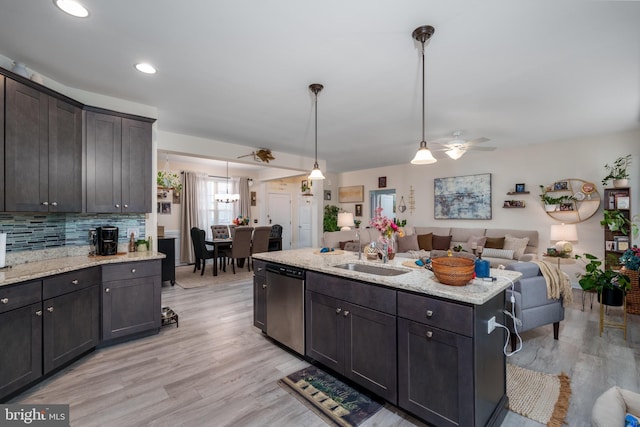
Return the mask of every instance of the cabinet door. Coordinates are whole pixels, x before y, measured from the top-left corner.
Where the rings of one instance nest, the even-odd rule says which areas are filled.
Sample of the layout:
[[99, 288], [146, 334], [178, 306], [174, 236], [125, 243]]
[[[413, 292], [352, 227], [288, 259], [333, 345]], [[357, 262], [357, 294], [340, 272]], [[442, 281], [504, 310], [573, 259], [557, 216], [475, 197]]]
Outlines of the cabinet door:
[[0, 354], [0, 400], [11, 393], [39, 378], [42, 374], [42, 303], [37, 303], [0, 314], [0, 340], [2, 347]]
[[472, 338], [467, 337], [422, 324], [399, 318], [398, 323], [398, 405], [420, 417], [431, 424], [442, 426], [472, 425], [474, 418], [473, 350]]
[[99, 341], [99, 286], [96, 285], [44, 301], [43, 340], [44, 344], [43, 363], [45, 374], [62, 365], [96, 346]]
[[6, 79], [5, 144], [5, 210], [13, 212], [25, 211], [30, 212], [48, 212], [48, 96], [34, 89], [10, 79]]
[[[5, 131], [4, 133], [5, 125], [5, 77], [0, 75], [0, 130], [2, 130], [0, 133], [0, 178], [5, 176], [4, 170], [5, 158]], [[0, 211], [5, 211], [5, 205], [4, 201], [5, 197], [5, 191], [4, 189], [5, 185], [0, 185]]]
[[122, 187], [122, 175], [121, 171], [122, 159], [121, 130], [122, 122], [121, 118], [106, 114], [89, 111], [86, 114], [86, 133], [87, 157], [86, 162], [87, 166], [86, 183], [86, 211], [97, 213], [121, 213]]
[[359, 306], [345, 303], [342, 313], [345, 331], [345, 358], [344, 375], [364, 387], [382, 397], [393, 404], [397, 403], [397, 382], [396, 335], [396, 317], [391, 315]]
[[266, 308], [267, 290], [266, 277], [262, 275], [256, 275], [254, 278], [254, 325], [265, 332], [267, 327]]
[[105, 282], [102, 286], [102, 341], [124, 337], [132, 334], [144, 332], [160, 328], [161, 300], [161, 279], [160, 275]]
[[306, 342], [306, 355], [312, 358], [339, 373], [343, 373], [344, 359], [344, 324], [342, 312], [345, 304], [340, 300], [314, 292], [306, 291], [306, 320], [305, 324]]
[[48, 192], [49, 212], [82, 212], [82, 113], [80, 109], [63, 101], [49, 97], [49, 119], [48, 164], [49, 172], [48, 181], [49, 185]]
[[152, 188], [152, 148], [151, 123], [124, 118], [122, 122], [122, 212], [139, 213], [152, 212], [151, 206]]

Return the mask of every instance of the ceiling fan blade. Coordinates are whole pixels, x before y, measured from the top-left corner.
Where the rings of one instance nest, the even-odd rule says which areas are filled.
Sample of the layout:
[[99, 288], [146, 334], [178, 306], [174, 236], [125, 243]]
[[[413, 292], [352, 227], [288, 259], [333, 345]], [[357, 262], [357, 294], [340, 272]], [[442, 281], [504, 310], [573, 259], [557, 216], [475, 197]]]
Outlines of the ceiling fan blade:
[[477, 138], [470, 140], [466, 141], [467, 144], [474, 144], [486, 142], [490, 140], [489, 138], [483, 137], [479, 137], [481, 138]]
[[471, 145], [471, 146], [466, 147], [466, 150], [475, 151], [494, 151], [496, 148], [497, 147], [479, 146], [475, 146]]
[[441, 137], [443, 138], [438, 138], [431, 140], [428, 141], [429, 144], [433, 143], [436, 144], [446, 144], [451, 142], [457, 139], [458, 138], [452, 137]]

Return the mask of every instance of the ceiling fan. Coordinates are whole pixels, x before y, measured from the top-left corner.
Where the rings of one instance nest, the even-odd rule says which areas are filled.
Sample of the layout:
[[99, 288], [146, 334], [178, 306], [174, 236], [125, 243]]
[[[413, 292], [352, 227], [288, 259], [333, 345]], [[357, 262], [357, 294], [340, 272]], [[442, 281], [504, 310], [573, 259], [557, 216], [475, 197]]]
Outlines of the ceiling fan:
[[496, 149], [496, 147], [492, 147], [477, 145], [490, 140], [488, 138], [482, 137], [469, 140], [461, 139], [462, 131], [454, 131], [451, 137], [441, 138], [429, 141], [429, 148], [433, 151], [443, 151], [452, 159], [457, 160], [468, 151], [492, 151]]

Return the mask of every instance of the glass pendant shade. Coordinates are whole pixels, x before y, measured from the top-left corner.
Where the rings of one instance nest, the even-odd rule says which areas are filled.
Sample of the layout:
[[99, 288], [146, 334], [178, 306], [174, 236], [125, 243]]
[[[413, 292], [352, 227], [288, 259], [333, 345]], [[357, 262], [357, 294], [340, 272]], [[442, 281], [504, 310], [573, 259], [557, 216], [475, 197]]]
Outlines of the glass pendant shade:
[[465, 152], [466, 151], [459, 148], [453, 148], [449, 150], [448, 150], [445, 152], [451, 159], [456, 160], [460, 158]]
[[313, 180], [323, 180], [326, 178], [325, 177], [322, 172], [319, 168], [319, 166], [316, 162], [313, 169], [308, 177], [308, 179]]
[[420, 147], [415, 156], [411, 161], [411, 164], [431, 164], [437, 162], [437, 161], [433, 156], [430, 150], [428, 149], [425, 141], [422, 141]]
[[317, 129], [318, 125], [317, 112], [317, 103], [318, 93], [323, 89], [323, 85], [316, 83], [309, 85], [309, 89], [315, 94], [315, 161], [314, 166], [311, 172], [308, 177], [309, 180], [324, 180], [325, 177], [319, 167], [317, 160]]

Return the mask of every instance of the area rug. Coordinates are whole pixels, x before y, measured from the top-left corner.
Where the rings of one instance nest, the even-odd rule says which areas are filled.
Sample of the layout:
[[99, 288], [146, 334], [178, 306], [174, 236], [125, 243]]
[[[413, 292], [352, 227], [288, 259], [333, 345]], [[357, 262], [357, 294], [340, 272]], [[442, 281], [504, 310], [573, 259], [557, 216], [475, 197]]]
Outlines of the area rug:
[[570, 378], [564, 373], [556, 375], [541, 373], [507, 363], [507, 395], [509, 399], [509, 409], [516, 413], [551, 427], [560, 427], [564, 422], [569, 406], [569, 400], [571, 395]]
[[289, 391], [293, 391], [293, 395], [297, 397], [311, 409], [329, 423], [344, 427], [354, 427], [359, 425], [379, 410], [382, 405], [314, 366], [310, 366], [279, 380], [279, 384]]
[[253, 271], [248, 272], [245, 265], [243, 269], [236, 268], [236, 273], [234, 276], [231, 266], [227, 266], [226, 272], [218, 270], [218, 276], [213, 276], [213, 266], [209, 263], [206, 268], [203, 276], [200, 270], [193, 272], [194, 266], [190, 265], [176, 267], [176, 284], [183, 288], [187, 289], [224, 284], [228, 283], [253, 280]]

